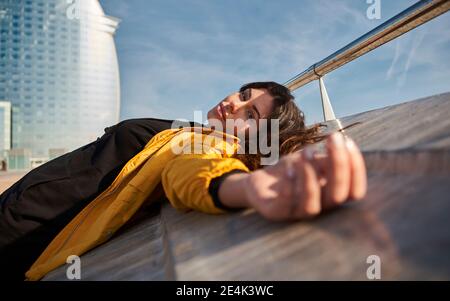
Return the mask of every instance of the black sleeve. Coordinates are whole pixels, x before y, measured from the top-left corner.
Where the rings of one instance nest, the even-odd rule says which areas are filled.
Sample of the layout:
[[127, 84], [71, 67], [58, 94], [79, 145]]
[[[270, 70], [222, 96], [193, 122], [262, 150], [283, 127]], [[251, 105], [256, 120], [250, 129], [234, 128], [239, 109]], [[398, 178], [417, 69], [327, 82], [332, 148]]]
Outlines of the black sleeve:
[[245, 173], [245, 171], [237, 169], [235, 169], [223, 174], [220, 176], [212, 179], [209, 186], [208, 190], [213, 200], [214, 204], [216, 207], [224, 210], [233, 212], [242, 210], [244, 208], [233, 208], [225, 206], [220, 200], [218, 194], [220, 186], [227, 177], [234, 174], [241, 173]]
[[141, 151], [152, 137], [160, 131], [171, 128], [172, 121], [168, 120], [149, 118], [142, 118], [123, 121], [116, 125], [106, 128], [104, 134], [96, 140], [73, 151], [52, 160], [30, 171], [8, 189], [0, 195], [0, 281], [5, 279], [10, 281], [15, 280], [23, 281], [25, 273], [54, 238], [83, 208], [93, 200], [110, 185], [126, 163], [134, 156]]

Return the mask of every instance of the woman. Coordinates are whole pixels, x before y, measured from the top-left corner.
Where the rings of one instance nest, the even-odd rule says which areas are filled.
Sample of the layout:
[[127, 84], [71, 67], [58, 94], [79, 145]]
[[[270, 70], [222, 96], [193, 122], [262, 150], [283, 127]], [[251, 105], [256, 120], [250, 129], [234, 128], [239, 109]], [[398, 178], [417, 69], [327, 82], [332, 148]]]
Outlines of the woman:
[[[40, 279], [48, 269], [58, 266], [66, 254], [60, 250], [77, 250], [77, 255], [108, 239], [146, 200], [156, 199], [158, 187], [162, 186], [165, 195], [174, 207], [183, 210], [197, 210], [209, 213], [220, 213], [235, 209], [252, 207], [263, 216], [272, 220], [280, 220], [309, 218], [348, 200], [358, 200], [364, 197], [366, 190], [366, 172], [361, 153], [353, 142], [337, 133], [326, 139], [327, 153], [319, 156], [306, 146], [320, 140], [317, 126], [306, 129], [302, 112], [297, 108], [288, 89], [274, 82], [258, 82], [245, 85], [239, 91], [228, 96], [208, 113], [208, 123], [226, 125], [227, 120], [245, 120], [243, 126], [231, 129], [235, 135], [249, 130], [251, 121], [259, 123], [264, 119], [279, 121], [279, 132], [275, 138], [272, 132], [268, 132], [268, 140], [279, 140], [279, 152], [282, 157], [277, 164], [261, 168], [262, 154], [238, 154], [236, 143], [223, 142], [235, 147], [232, 153], [219, 153], [215, 149], [199, 154], [173, 154], [165, 143], [200, 135], [204, 137], [204, 131], [197, 135], [191, 131], [170, 129], [172, 121], [156, 119], [142, 119], [125, 121], [105, 130], [105, 134], [96, 141], [33, 170], [1, 195], [0, 231], [1, 267], [2, 277], [23, 279], [23, 274], [52, 240], [52, 242], [35, 263], [27, 276], [32, 279]], [[98, 211], [90, 216], [92, 223], [102, 223], [95, 227], [82, 216], [87, 209]], [[130, 204], [116, 203], [120, 195], [126, 195], [125, 201], [134, 200]], [[207, 133], [218, 132], [206, 128]], [[80, 240], [85, 244], [78, 249]], [[80, 236], [73, 235], [74, 228]], [[190, 126], [202, 126], [191, 122]], [[74, 240], [67, 245], [68, 238]], [[48, 263], [59, 256], [59, 260]]]

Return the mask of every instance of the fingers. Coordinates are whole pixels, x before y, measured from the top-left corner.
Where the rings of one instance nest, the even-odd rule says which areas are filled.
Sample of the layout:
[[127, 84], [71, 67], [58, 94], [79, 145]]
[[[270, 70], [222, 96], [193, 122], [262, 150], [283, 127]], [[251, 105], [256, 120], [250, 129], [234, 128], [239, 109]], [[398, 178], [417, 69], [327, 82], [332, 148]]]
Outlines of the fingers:
[[302, 152], [304, 156], [305, 160], [306, 160], [311, 163], [315, 170], [318, 178], [319, 184], [322, 188], [323, 187], [327, 184], [326, 174], [327, 162], [327, 156], [323, 154], [321, 154], [309, 147], [306, 147]]
[[349, 156], [350, 160], [351, 170], [351, 179], [350, 198], [354, 200], [361, 200], [366, 195], [367, 187], [367, 174], [364, 159], [359, 149], [353, 140], [347, 139], [346, 143]]
[[[267, 193], [261, 195], [262, 199], [266, 199], [270, 201], [254, 203], [266, 204], [260, 208], [259, 212], [268, 219], [275, 220], [304, 219], [316, 216], [324, 209], [332, 208], [350, 199], [360, 200], [365, 196], [367, 188], [367, 178], [364, 160], [360, 150], [350, 138], [344, 139], [343, 135], [339, 133], [331, 136], [326, 143], [327, 154], [316, 154], [311, 147], [306, 147], [300, 152], [287, 155], [277, 164], [264, 170], [271, 181], [267, 181]], [[257, 187], [261, 189], [262, 181]]]
[[344, 138], [345, 147], [342, 148], [341, 141], [335, 141], [336, 136], [344, 137], [340, 134], [336, 134], [327, 141], [327, 154], [320, 154], [314, 151], [309, 147], [305, 148], [303, 152], [312, 164], [318, 175], [319, 179], [319, 183], [322, 188], [322, 197], [325, 209], [339, 204], [348, 199], [357, 200], [363, 199], [367, 191], [367, 174], [363, 156], [358, 147], [352, 139], [348, 137]]
[[298, 175], [296, 183], [297, 193], [294, 195], [298, 202], [296, 209], [293, 213], [294, 218], [307, 218], [312, 217], [319, 214], [321, 210], [321, 204], [320, 187], [317, 174], [314, 168], [310, 162], [302, 158], [301, 160], [297, 160], [296, 164], [299, 176]]
[[[289, 188], [285, 188], [288, 194], [283, 196], [284, 197], [288, 196], [288, 204], [287, 204], [289, 210], [285, 211], [288, 219], [294, 219], [309, 218], [318, 215], [321, 210], [320, 187], [317, 174], [314, 167], [312, 166], [312, 162], [305, 157], [305, 153], [294, 153], [296, 154], [291, 154], [286, 162], [286, 173], [289, 184]], [[280, 200], [280, 204], [284, 203], [284, 200]]]
[[310, 161], [303, 158], [304, 155], [300, 153], [293, 153], [284, 158], [282, 166], [284, 170], [284, 178], [283, 185], [279, 186], [279, 197], [278, 201], [272, 204], [269, 214], [271, 220], [302, 219], [309, 218], [318, 215], [321, 210], [320, 187], [316, 172]]
[[331, 136], [327, 142], [327, 155], [321, 155], [316, 153], [310, 148], [305, 148], [302, 152], [301, 158], [296, 158], [294, 166], [290, 165], [288, 170], [288, 174], [292, 174], [294, 168], [297, 176], [295, 181], [294, 190], [291, 194], [294, 200], [297, 200], [291, 208], [291, 213], [294, 218], [302, 218], [311, 217], [319, 214], [322, 209], [326, 209], [334, 207], [350, 199], [360, 199], [364, 197], [367, 185], [365, 165], [362, 155], [355, 143], [350, 139], [345, 140], [342, 134], [336, 134]]
[[329, 208], [346, 201], [350, 194], [351, 177], [352, 173], [349, 156], [344, 138], [342, 134], [338, 133], [333, 135], [326, 141], [326, 146], [328, 153], [326, 165], [327, 165], [326, 172], [327, 183], [323, 190], [324, 191], [323, 202], [324, 208]]

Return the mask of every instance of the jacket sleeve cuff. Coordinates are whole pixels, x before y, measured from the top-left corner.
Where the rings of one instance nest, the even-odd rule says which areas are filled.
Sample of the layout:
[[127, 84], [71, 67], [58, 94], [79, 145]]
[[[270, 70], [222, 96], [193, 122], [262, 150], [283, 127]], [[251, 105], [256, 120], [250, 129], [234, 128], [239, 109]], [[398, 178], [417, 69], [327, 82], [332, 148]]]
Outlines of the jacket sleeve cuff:
[[224, 180], [229, 176], [239, 173], [246, 173], [246, 171], [238, 169], [235, 169], [225, 173], [218, 177], [212, 179], [210, 182], [208, 190], [211, 197], [215, 206], [220, 209], [231, 212], [235, 212], [243, 209], [245, 208], [232, 208], [227, 206], [222, 203], [218, 195], [220, 187]]

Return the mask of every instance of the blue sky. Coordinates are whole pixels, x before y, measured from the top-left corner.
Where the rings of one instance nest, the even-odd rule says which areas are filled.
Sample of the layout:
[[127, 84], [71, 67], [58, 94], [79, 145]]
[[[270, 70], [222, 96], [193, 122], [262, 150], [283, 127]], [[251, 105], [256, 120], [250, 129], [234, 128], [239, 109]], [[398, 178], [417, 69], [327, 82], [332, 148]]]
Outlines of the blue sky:
[[[121, 119], [145, 117], [194, 119], [193, 110], [201, 110], [205, 113], [227, 95], [237, 90], [244, 82], [273, 80], [282, 83], [416, 2], [416, 0], [381, 0], [381, 20], [369, 20], [365, 14], [369, 5], [363, 0], [184, 0], [101, 0], [105, 13], [122, 19], [116, 38], [121, 76], [122, 100]], [[327, 75], [325, 81], [337, 118], [434, 94], [450, 91], [450, 12]], [[295, 91], [297, 105], [304, 111], [309, 124], [323, 120], [318, 83], [314, 82]]]

